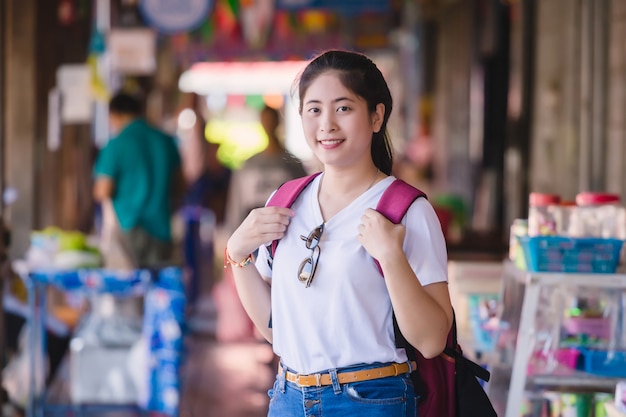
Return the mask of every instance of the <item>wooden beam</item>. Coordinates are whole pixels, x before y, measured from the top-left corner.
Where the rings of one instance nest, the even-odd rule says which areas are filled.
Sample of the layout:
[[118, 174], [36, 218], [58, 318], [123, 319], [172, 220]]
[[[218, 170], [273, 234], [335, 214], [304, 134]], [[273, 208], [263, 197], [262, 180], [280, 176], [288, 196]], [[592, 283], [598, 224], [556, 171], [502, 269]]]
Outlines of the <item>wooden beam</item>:
[[18, 199], [7, 210], [9, 223], [12, 231], [11, 258], [22, 257], [28, 247], [30, 234], [33, 227], [35, 202], [34, 181], [35, 162], [34, 153], [36, 121], [35, 85], [36, 55], [35, 29], [37, 0], [4, 0], [5, 10], [3, 26], [5, 31], [5, 56], [11, 58], [4, 60], [5, 70], [5, 123], [6, 183], [18, 191]]

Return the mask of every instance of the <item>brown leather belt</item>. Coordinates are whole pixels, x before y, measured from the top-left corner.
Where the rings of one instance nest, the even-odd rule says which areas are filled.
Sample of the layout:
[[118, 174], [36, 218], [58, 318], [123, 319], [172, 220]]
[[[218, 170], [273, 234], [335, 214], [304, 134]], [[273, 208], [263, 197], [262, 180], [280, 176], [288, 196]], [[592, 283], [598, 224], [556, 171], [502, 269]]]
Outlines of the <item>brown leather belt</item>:
[[[341, 372], [337, 372], [337, 378], [340, 384], [352, 382], [365, 381], [401, 375], [416, 369], [416, 363], [413, 361], [409, 363], [394, 363], [390, 365], [374, 368], [355, 371]], [[286, 380], [296, 384], [300, 387], [316, 387], [332, 385], [331, 377], [329, 373], [321, 373], [305, 375], [296, 374], [286, 370]], [[282, 374], [283, 370], [282, 365], [279, 364], [279, 374]]]

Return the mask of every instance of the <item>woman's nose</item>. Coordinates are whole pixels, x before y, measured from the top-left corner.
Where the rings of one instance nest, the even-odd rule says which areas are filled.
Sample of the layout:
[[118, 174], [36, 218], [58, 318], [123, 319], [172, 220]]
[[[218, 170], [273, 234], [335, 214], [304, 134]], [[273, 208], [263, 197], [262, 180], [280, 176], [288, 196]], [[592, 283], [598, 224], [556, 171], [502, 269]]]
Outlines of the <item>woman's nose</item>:
[[323, 117], [320, 127], [320, 130], [327, 133], [332, 132], [336, 130], [336, 125], [333, 118], [329, 116]]

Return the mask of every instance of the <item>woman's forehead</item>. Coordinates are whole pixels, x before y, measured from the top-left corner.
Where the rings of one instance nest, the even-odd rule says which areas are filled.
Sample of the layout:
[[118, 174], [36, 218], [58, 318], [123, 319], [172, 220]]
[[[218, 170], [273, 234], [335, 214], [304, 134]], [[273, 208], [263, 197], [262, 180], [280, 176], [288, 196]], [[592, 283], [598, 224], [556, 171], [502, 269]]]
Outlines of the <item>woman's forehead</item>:
[[304, 95], [304, 100], [305, 102], [309, 100], [329, 99], [333, 100], [342, 97], [349, 98], [355, 100], [360, 97], [344, 85], [337, 71], [332, 72], [326, 72], [318, 76], [311, 82]]

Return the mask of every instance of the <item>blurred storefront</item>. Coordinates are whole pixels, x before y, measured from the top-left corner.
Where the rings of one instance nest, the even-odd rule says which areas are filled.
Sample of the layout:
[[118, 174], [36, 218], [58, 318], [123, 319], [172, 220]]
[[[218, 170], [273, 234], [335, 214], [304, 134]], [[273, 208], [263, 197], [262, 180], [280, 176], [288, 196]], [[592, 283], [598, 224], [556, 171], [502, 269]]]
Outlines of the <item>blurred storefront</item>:
[[[28, 247], [30, 231], [51, 225], [88, 232], [95, 226], [90, 177], [95, 154], [107, 140], [106, 103], [109, 94], [121, 86], [146, 93], [149, 120], [173, 131], [182, 109], [198, 98], [208, 107], [213, 138], [233, 127], [248, 129], [248, 111], [278, 97], [285, 110], [288, 147], [304, 160], [308, 157], [299, 135], [298, 118], [289, 97], [292, 81], [306, 59], [326, 48], [345, 48], [367, 52], [385, 72], [394, 96], [394, 118], [390, 123], [398, 164], [397, 173], [427, 192], [432, 202], [446, 209], [451, 262], [488, 260], [498, 268], [507, 251], [510, 224], [528, 215], [528, 196], [531, 191], [558, 194], [567, 201], [581, 191], [602, 191], [626, 195], [626, 119], [625, 108], [626, 67], [626, 2], [606, 0], [583, 1], [557, 0], [245, 0], [0, 0], [0, 188], [15, 190], [8, 209], [0, 199], [0, 216], [12, 231], [10, 257], [20, 257]], [[4, 240], [0, 239], [0, 263], [3, 259]], [[230, 104], [237, 111], [222, 111]]]
[[[93, 205], [91, 199], [91, 168], [96, 151], [107, 140], [106, 113], [106, 96], [122, 86], [143, 91], [147, 98], [149, 119], [163, 125], [176, 118], [184, 93], [178, 87], [180, 75], [195, 64], [222, 61], [239, 62], [302, 61], [321, 49], [340, 47], [387, 54], [398, 49], [393, 36], [402, 26], [403, 2], [394, 1], [336, 2], [250, 1], [231, 0], [171, 2], [120, 0], [62, 0], [42, 3], [33, 1], [4, 1], [3, 32], [3, 48], [8, 59], [3, 61], [5, 96], [3, 114], [6, 121], [0, 137], [7, 151], [2, 165], [6, 184], [17, 189], [19, 197], [5, 215], [16, 237], [12, 246], [12, 256], [19, 256], [27, 248], [29, 231], [53, 224], [62, 228], [89, 231], [93, 224]], [[403, 64], [402, 71], [411, 73], [415, 67], [413, 62]], [[395, 63], [397, 51], [386, 62]], [[397, 85], [398, 94], [407, 90], [401, 85]]]
[[[213, 62], [302, 62], [321, 49], [339, 47], [364, 51], [385, 63], [396, 101], [393, 129], [400, 170], [434, 197], [454, 206], [458, 227], [490, 238], [480, 242], [492, 242], [501, 255], [511, 219], [525, 216], [528, 191], [565, 191], [569, 196], [582, 189], [624, 192], [624, 118], [621, 114], [624, 51], [619, 45], [624, 25], [621, 3], [603, 0], [582, 4], [561, 0], [542, 1], [460, 0], [394, 0], [333, 2], [320, 0], [219, 0], [168, 2], [153, 0], [61, 0], [44, 2], [8, 0], [2, 3], [2, 66], [0, 135], [4, 184], [15, 188], [19, 197], [3, 214], [14, 232], [13, 257], [25, 251], [30, 230], [54, 224], [64, 228], [88, 231], [92, 226], [91, 169], [94, 154], [107, 138], [104, 115], [107, 94], [121, 86], [139, 89], [147, 93], [150, 119], [162, 124], [174, 120], [181, 105], [181, 75]], [[564, 25], [553, 25], [553, 15], [564, 15]], [[82, 89], [77, 87], [76, 77], [87, 83]], [[76, 98], [67, 114], [68, 97]]]
[[[268, 94], [279, 94], [285, 97], [289, 148], [306, 159], [306, 150], [301, 147], [296, 113], [288, 104], [293, 73], [283, 76], [281, 91], [269, 92], [272, 81], [262, 77], [254, 62], [296, 65], [324, 48], [344, 48], [368, 52], [384, 70], [394, 96], [394, 113], [390, 125], [398, 162], [398, 172], [447, 207], [454, 215], [454, 240], [460, 241], [463, 229], [477, 226], [491, 235], [495, 252], [501, 252], [503, 213], [503, 164], [508, 73], [510, 6], [496, 1], [375, 0], [346, 2], [275, 0], [240, 1], [234, 0], [163, 2], [152, 0], [62, 0], [42, 3], [34, 1], [5, 1], [4, 50], [12, 58], [5, 61], [5, 125], [1, 135], [8, 151], [5, 166], [6, 182], [17, 189], [20, 197], [6, 214], [16, 236], [11, 255], [18, 256], [27, 248], [29, 231], [49, 225], [88, 232], [93, 226], [93, 205], [90, 192], [92, 163], [96, 150], [106, 142], [106, 96], [122, 86], [146, 93], [149, 119], [171, 130], [186, 94], [191, 93], [207, 98], [225, 95], [237, 100], [256, 101], [260, 92], [244, 86], [257, 79]], [[238, 65], [251, 71], [237, 86], [232, 73], [224, 79], [224, 71], [211, 73], [208, 67]], [[204, 82], [190, 82], [194, 74]]]

